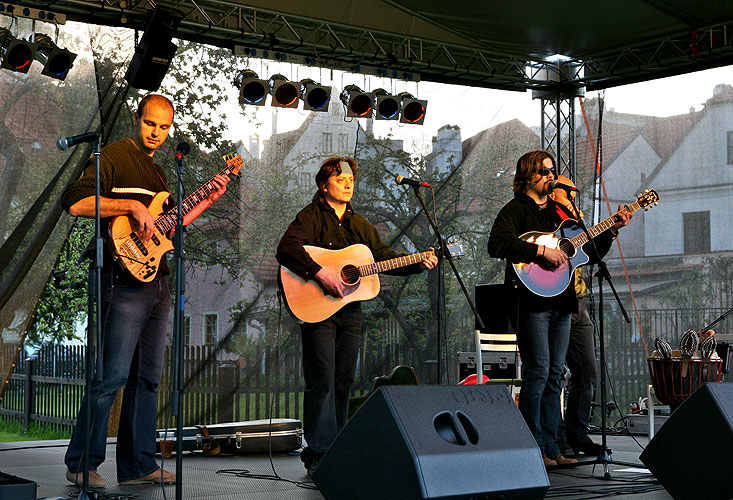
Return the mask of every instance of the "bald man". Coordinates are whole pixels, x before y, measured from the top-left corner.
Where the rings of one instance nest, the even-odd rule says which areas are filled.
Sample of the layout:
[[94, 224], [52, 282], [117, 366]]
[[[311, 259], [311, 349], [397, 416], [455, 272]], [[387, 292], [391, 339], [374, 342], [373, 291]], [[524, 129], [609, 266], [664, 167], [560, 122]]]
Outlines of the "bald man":
[[[92, 381], [91, 394], [84, 398], [65, 457], [67, 479], [78, 486], [83, 485], [84, 441], [87, 429], [90, 435], [89, 486], [95, 488], [104, 488], [107, 482], [96, 470], [105, 459], [108, 419], [118, 389], [124, 386], [124, 391], [116, 450], [117, 479], [120, 484], [174, 483], [176, 475], [160, 468], [155, 460], [156, 444], [157, 389], [161, 379], [171, 301], [166, 275], [170, 273], [166, 260], [162, 257], [156, 277], [148, 283], [139, 281], [114, 261], [109, 248], [105, 245], [102, 274], [102, 379]], [[172, 103], [164, 96], [151, 94], [142, 99], [134, 116], [133, 129], [130, 136], [103, 148], [100, 159], [100, 210], [103, 223], [108, 225], [115, 216], [128, 216], [137, 235], [147, 242], [154, 235], [154, 218], [148, 209], [154, 195], [162, 191], [169, 191], [164, 170], [153, 159], [153, 155], [166, 140], [173, 123], [174, 111]], [[73, 216], [94, 217], [96, 209], [95, 192], [95, 168], [90, 160], [83, 176], [69, 187], [62, 196], [62, 205]], [[225, 192], [229, 177], [218, 175], [212, 180], [216, 187], [212, 194], [190, 210], [184, 218], [184, 225], [189, 224]], [[91, 403], [92, 426], [87, 426], [85, 419], [85, 405]], [[168, 199], [162, 208], [172, 208]]]

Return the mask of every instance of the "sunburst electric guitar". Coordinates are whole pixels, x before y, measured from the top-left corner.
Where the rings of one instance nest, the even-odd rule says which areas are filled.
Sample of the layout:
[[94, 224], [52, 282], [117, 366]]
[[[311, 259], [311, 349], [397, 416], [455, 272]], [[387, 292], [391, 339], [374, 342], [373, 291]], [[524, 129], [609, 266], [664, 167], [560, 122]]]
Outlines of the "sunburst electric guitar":
[[[588, 262], [590, 257], [583, 251], [582, 246], [589, 241], [585, 233], [575, 219], [565, 219], [554, 233], [528, 232], [520, 236], [522, 240], [544, 246], [561, 249], [569, 256], [570, 267], [549, 268], [544, 262], [518, 263], [512, 265], [518, 277], [527, 288], [539, 296], [550, 297], [558, 295], [564, 291], [572, 280], [575, 268]], [[649, 190], [638, 196], [637, 201], [621, 210], [632, 213], [640, 209], [648, 210], [650, 206], [658, 203], [659, 195], [653, 190]], [[596, 237], [613, 226], [616, 221], [616, 214], [587, 229], [591, 239]]]
[[[369, 300], [377, 295], [380, 289], [379, 273], [418, 263], [430, 255], [431, 251], [413, 254], [375, 263], [370, 249], [362, 244], [355, 244], [343, 249], [333, 250], [307, 245], [303, 246], [311, 258], [330, 273], [339, 274], [344, 287], [343, 298], [339, 299], [325, 293], [320, 284], [314, 280], [306, 280], [283, 266], [280, 267], [279, 284], [284, 294], [288, 308], [295, 317], [306, 323], [314, 323], [327, 319], [344, 306], [355, 301]], [[458, 257], [464, 254], [461, 241], [446, 244], [447, 251], [451, 257]]]
[[[155, 229], [152, 238], [146, 242], [137, 234], [133, 228], [134, 221], [128, 216], [119, 216], [114, 218], [109, 226], [109, 241], [115, 260], [138, 280], [144, 282], [152, 281], [157, 273], [163, 256], [174, 248], [173, 244], [168, 236], [177, 223], [177, 207], [165, 212], [162, 209], [164, 202], [170, 196], [169, 192], [162, 191], [155, 195], [148, 208], [155, 221]], [[182, 202], [182, 211], [184, 216], [202, 201], [209, 197], [217, 189], [212, 178], [185, 198]], [[226, 163], [226, 167], [218, 173], [222, 175], [237, 175], [244, 163], [240, 155], [234, 152], [223, 157]]]

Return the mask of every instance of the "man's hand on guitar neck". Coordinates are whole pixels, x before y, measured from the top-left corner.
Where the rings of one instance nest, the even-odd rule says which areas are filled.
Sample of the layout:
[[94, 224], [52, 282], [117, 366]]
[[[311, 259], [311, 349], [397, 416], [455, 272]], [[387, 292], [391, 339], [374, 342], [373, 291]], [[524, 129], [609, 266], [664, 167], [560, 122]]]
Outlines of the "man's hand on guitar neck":
[[617, 232], [622, 227], [628, 225], [628, 224], [633, 216], [633, 213], [626, 210], [624, 208], [620, 203], [618, 206], [618, 211], [615, 217], [615, 222], [612, 228]]
[[321, 285], [326, 293], [336, 298], [343, 298], [343, 294], [344, 286], [339, 276], [328, 272], [325, 268], [321, 268], [316, 274], [315, 277]]

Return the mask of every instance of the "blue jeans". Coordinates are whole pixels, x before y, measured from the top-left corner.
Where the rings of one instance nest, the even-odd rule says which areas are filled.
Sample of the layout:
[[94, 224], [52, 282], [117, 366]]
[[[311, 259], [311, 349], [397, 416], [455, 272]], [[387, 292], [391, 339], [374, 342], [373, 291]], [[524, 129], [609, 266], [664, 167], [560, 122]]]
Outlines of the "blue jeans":
[[354, 381], [357, 362], [362, 320], [361, 306], [358, 302], [347, 305], [328, 319], [318, 323], [303, 323], [301, 327], [303, 354], [303, 367], [305, 383], [304, 402], [304, 435], [308, 446], [301, 455], [301, 459], [307, 464], [313, 459], [325, 453], [339, 431], [345, 426], [348, 415], [350, 389]]
[[560, 412], [561, 376], [569, 339], [570, 325], [570, 314], [553, 311], [523, 311], [520, 304], [517, 336], [522, 365], [522, 385], [519, 398], [519, 409], [543, 454], [551, 458], [561, 455], [559, 449], [555, 443]]
[[[124, 389], [116, 451], [117, 477], [120, 482], [142, 477], [159, 469], [155, 460], [156, 444], [157, 388], [161, 379], [171, 302], [166, 278], [158, 276], [150, 283], [142, 283], [117, 271], [114, 277], [104, 272], [102, 282], [102, 381], [92, 381], [91, 396], [92, 406], [91, 410], [92, 422], [90, 437], [89, 470], [96, 470], [105, 458], [107, 431], [110, 410], [119, 387]], [[64, 459], [69, 471], [81, 473], [83, 465], [86, 396], [78, 413], [77, 422]]]
[[570, 385], [568, 390], [567, 405], [565, 420], [566, 436], [568, 443], [579, 443], [588, 438], [588, 426], [596, 378], [596, 363], [594, 341], [594, 326], [589, 316], [585, 303], [585, 299], [578, 299], [578, 314], [572, 314], [571, 321], [570, 340], [566, 358], [566, 361], [571, 373]]

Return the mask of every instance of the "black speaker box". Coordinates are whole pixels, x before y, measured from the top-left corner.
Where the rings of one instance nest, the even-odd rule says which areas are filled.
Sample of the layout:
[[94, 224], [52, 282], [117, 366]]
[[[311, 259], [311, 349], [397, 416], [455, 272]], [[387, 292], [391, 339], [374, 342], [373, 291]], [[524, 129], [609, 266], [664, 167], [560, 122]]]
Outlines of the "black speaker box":
[[174, 13], [160, 8], [156, 8], [150, 20], [131, 60], [124, 78], [133, 88], [153, 91], [157, 90], [170, 66], [171, 60], [175, 55], [177, 48], [171, 41], [182, 18]]
[[478, 500], [489, 499], [542, 499], [550, 485], [539, 448], [505, 386], [383, 386], [369, 398], [348, 422], [322, 459], [312, 478], [326, 500], [375, 500], [448, 499]]
[[678, 407], [655, 435], [639, 457], [674, 499], [728, 500], [733, 498], [733, 383], [712, 383], [703, 385]]

